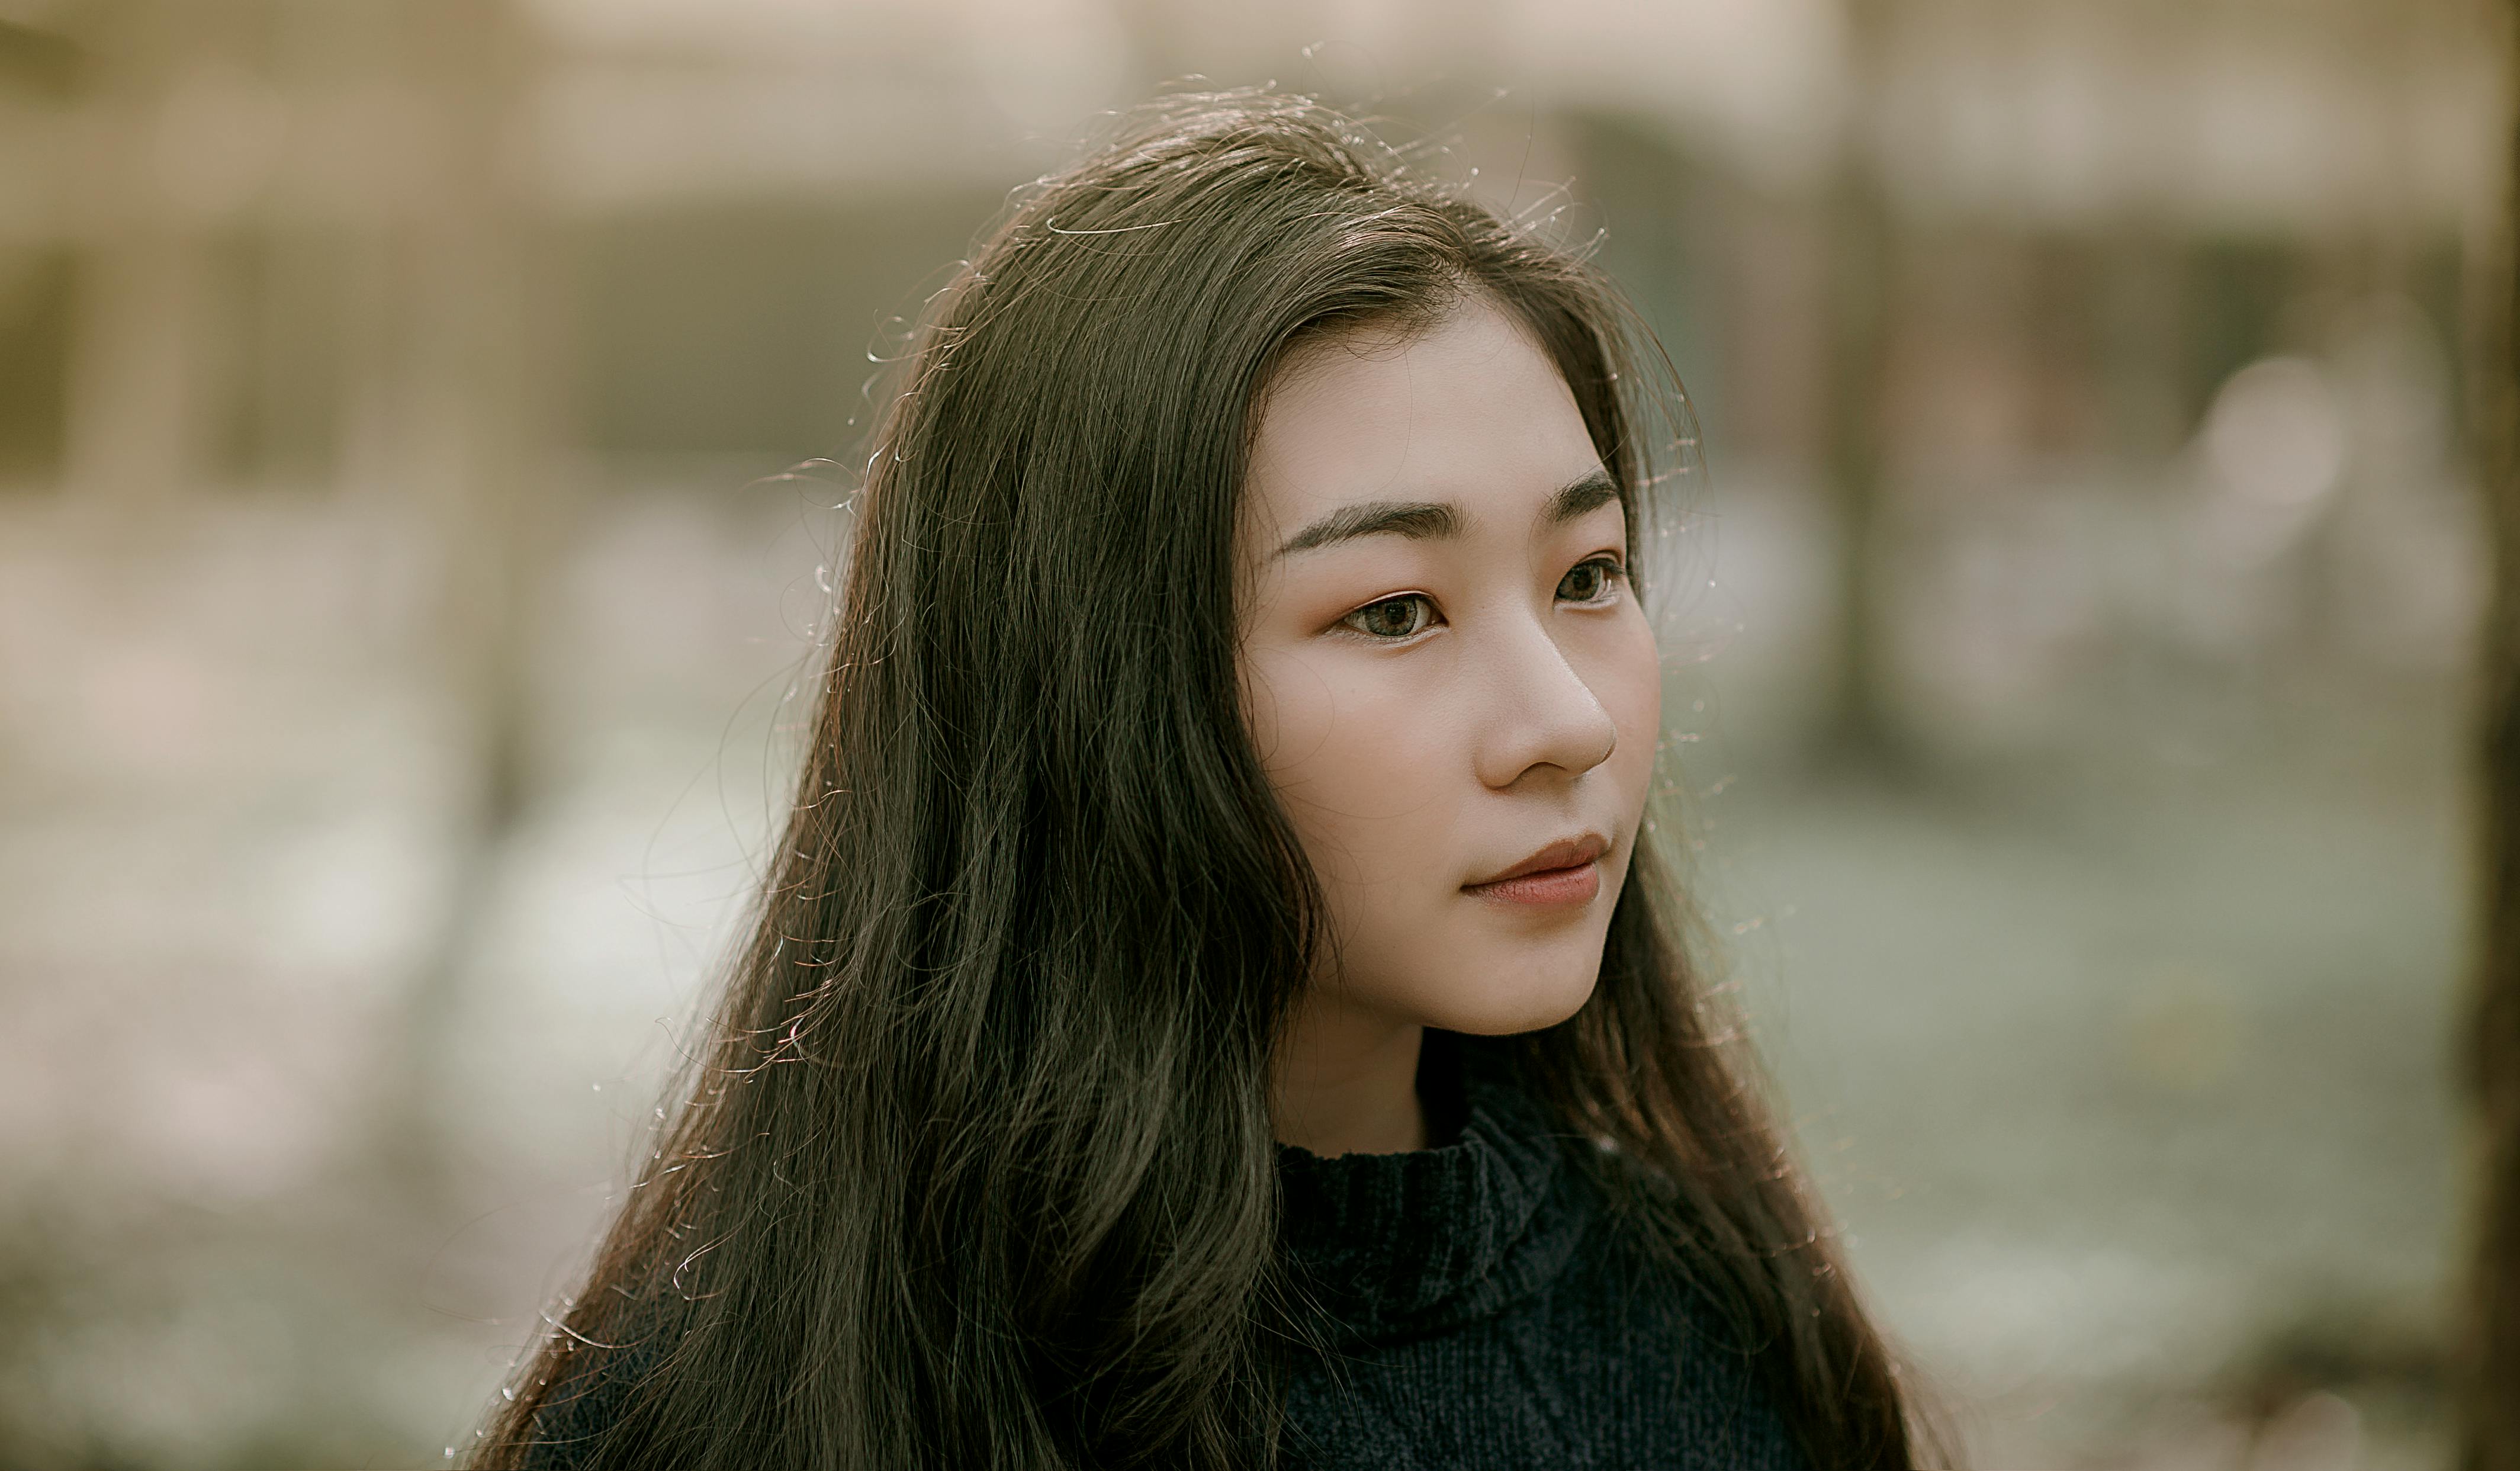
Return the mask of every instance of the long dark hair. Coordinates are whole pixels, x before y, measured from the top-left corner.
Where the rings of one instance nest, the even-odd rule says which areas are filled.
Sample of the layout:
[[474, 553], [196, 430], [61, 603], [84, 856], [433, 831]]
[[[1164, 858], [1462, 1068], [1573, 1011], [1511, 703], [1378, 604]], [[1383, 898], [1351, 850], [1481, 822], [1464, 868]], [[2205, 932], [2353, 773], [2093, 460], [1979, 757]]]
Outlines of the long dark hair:
[[[721, 1468], [1244, 1467], [1272, 1459], [1288, 1323], [1274, 1246], [1279, 1203], [1265, 1080], [1272, 1044], [1324, 936], [1322, 894], [1247, 737], [1237, 696], [1235, 528], [1257, 399], [1293, 343], [1359, 323], [1424, 324], [1473, 292], [1504, 305], [1561, 370], [1639, 533], [1666, 439], [1641, 429], [1678, 391], [1613, 292], [1579, 258], [1418, 173], [1356, 123], [1304, 98], [1238, 92], [1172, 97], [1125, 117], [1106, 147], [1026, 191], [929, 311], [873, 442], [801, 782], [749, 930], [680, 1104], [577, 1293], [522, 1364], [482, 1438], [476, 1465], [512, 1465], [573, 1396], [613, 1377], [613, 1409], [571, 1464]], [[1510, 1043], [1525, 1084], [1569, 1126], [1611, 1144], [1595, 1167], [1627, 1220], [1760, 1362], [1787, 1421], [1820, 1467], [1909, 1467], [1918, 1446], [1894, 1366], [1691, 969], [1689, 917], [1665, 856], [1642, 841], [1609, 925], [1598, 989], [1575, 1018]]]

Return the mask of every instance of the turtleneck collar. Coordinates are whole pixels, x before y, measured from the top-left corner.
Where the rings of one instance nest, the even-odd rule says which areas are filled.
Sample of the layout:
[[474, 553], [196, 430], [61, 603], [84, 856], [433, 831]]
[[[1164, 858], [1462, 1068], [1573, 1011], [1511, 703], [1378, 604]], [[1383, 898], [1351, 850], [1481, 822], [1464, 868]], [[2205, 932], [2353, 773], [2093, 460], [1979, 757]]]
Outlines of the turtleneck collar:
[[1298, 1289], [1309, 1296], [1335, 1336], [1370, 1341], [1441, 1331], [1493, 1314], [1546, 1285], [1564, 1266], [1589, 1218], [1589, 1199], [1566, 1157], [1574, 1137], [1554, 1126], [1513, 1082], [1508, 1063], [1494, 1040], [1427, 1030], [1419, 1083], [1433, 1134], [1442, 1139], [1458, 1120], [1458, 1135], [1435, 1147], [1399, 1153], [1322, 1156], [1292, 1145], [1278, 1145], [1279, 1175], [1283, 1189], [1281, 1240]]

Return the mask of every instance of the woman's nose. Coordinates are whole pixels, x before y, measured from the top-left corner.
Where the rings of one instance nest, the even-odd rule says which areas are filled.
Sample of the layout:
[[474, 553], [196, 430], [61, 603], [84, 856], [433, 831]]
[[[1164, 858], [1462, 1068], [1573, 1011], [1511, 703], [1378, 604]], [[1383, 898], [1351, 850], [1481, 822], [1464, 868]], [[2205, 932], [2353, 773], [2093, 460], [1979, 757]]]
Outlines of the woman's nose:
[[1479, 715], [1478, 773], [1484, 784], [1500, 789], [1511, 786], [1536, 766], [1553, 767], [1572, 778], [1606, 760], [1619, 739], [1615, 720], [1544, 624], [1524, 619], [1500, 637], [1485, 679], [1490, 691]]

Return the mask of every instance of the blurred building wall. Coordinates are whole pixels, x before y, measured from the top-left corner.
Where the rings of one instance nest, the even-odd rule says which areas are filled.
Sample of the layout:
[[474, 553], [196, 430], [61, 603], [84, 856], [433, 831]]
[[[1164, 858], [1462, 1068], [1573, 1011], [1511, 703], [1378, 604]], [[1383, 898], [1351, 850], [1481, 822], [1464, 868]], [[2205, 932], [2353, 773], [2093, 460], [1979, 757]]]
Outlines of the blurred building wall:
[[1808, 357], [1762, 369], [1815, 292], [1760, 285], [1756, 273], [1820, 269], [1821, 204], [1842, 156], [1885, 188], [1916, 340], [1901, 362], [1920, 411], [1896, 417], [1928, 445], [1998, 435], [2006, 449], [2159, 453], [2230, 370], [2281, 343], [2280, 308], [2305, 291], [2389, 288], [2409, 295], [2447, 331], [2463, 240], [2480, 228], [2499, 82], [2471, 5], [2237, 0], [2203, 6], [1985, 3], [1679, 5], [1647, 17], [1537, 5], [1293, 7], [1235, 18], [1201, 4], [1024, 8], [564, 3], [526, 9], [515, 97], [492, 98], [429, 71], [423, 37], [447, 23], [409, 0], [18, 1], [4, 46], [7, 407], [0, 456], [22, 485], [97, 475], [322, 480], [342, 464], [363, 378], [391, 353], [398, 250], [447, 186], [466, 110], [494, 110], [501, 168], [562, 234], [561, 278], [580, 300], [572, 355], [592, 368], [568, 424], [594, 451], [742, 450], [795, 457], [835, 447], [831, 410], [862, 387], [866, 351], [1032, 166], [1054, 161], [1093, 109], [1127, 101], [1179, 69], [1243, 82], [1291, 59], [1315, 74], [1279, 75], [1482, 144], [1523, 136], [1527, 185], [1572, 183], [1617, 268], [1665, 328], [1713, 428], [1731, 430], [1734, 378], [1767, 372], [1726, 452], [1789, 455], [1810, 446]]

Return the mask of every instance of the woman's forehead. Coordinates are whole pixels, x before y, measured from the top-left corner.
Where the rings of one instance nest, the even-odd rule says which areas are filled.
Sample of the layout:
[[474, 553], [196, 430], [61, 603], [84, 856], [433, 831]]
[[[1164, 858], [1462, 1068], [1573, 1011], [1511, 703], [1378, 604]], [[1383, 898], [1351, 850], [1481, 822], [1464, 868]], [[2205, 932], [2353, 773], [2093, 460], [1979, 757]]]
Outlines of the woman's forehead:
[[1452, 501], [1482, 523], [1497, 514], [1518, 529], [1534, 505], [1598, 466], [1596, 450], [1574, 399], [1552, 362], [1515, 322], [1475, 298], [1421, 330], [1404, 336], [1385, 326], [1309, 345], [1267, 398], [1251, 455], [1248, 518], [1253, 531], [1273, 550], [1286, 535], [1343, 505], [1368, 501]]

